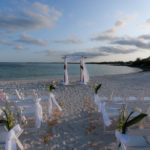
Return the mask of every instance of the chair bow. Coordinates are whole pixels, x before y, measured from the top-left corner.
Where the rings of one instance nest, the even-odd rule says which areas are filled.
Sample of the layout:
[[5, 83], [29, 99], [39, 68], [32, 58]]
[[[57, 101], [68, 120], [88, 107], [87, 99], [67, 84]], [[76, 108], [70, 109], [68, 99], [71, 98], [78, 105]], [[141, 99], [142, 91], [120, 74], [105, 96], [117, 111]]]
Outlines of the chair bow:
[[121, 145], [121, 150], [126, 150], [126, 143], [129, 142], [129, 136], [125, 134], [120, 133], [117, 129], [115, 132], [115, 134], [117, 141], [117, 145], [118, 147], [120, 143]]
[[22, 144], [21, 143], [18, 138], [21, 134], [23, 130], [21, 129], [19, 124], [17, 125], [8, 132], [6, 139], [5, 150], [17, 150], [17, 144], [18, 146], [21, 150], [23, 150], [24, 149]]
[[52, 113], [52, 102], [57, 106], [60, 111], [62, 111], [62, 109], [57, 102], [55, 98], [55, 95], [52, 93], [50, 93], [49, 96], [49, 115], [53, 114]]
[[106, 126], [110, 126], [111, 125], [111, 121], [110, 118], [109, 118], [107, 113], [105, 109], [105, 102], [101, 104], [100, 109], [101, 110], [104, 122], [104, 123]]
[[37, 98], [36, 101], [36, 105], [35, 103], [36, 108], [35, 112], [36, 120], [36, 125], [35, 123], [36, 128], [40, 128], [41, 124], [41, 123], [43, 120], [43, 114], [42, 107], [39, 102], [41, 101], [41, 98]]

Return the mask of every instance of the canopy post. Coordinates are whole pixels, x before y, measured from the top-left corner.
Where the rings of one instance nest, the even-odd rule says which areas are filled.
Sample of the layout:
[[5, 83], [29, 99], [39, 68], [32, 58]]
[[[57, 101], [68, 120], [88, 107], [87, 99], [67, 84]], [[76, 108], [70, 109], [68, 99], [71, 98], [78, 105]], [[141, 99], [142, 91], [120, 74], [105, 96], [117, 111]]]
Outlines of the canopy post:
[[66, 85], [68, 85], [69, 81], [68, 80], [68, 76], [67, 63], [67, 57], [65, 55], [64, 62], [64, 80], [63, 84]]

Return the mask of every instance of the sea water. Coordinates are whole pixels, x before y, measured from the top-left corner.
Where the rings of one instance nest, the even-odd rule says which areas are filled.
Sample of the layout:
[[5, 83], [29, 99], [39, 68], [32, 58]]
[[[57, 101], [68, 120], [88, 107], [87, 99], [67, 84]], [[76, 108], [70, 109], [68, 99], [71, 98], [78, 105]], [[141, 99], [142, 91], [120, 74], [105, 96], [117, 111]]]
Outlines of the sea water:
[[[64, 64], [62, 63], [0, 63], [0, 80], [6, 80], [4, 81], [10, 80], [14, 80], [35, 79], [39, 79], [58, 78], [62, 78], [63, 80], [64, 72]], [[140, 71], [141, 70], [137, 68], [133, 68], [125, 66], [104, 65], [98, 64], [86, 64], [87, 68], [88, 71], [90, 76], [99, 76], [115, 74], [126, 74]], [[80, 64], [68, 64], [68, 73], [69, 77], [79, 77], [80, 75]]]

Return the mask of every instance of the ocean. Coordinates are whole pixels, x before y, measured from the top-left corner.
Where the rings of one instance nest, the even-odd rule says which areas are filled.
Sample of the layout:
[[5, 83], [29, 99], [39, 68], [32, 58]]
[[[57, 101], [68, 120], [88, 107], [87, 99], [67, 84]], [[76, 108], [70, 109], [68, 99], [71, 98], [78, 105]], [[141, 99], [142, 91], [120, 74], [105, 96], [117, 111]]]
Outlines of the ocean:
[[[15, 80], [19, 80], [38, 79], [44, 79], [53, 78], [51, 79], [58, 78], [63, 79], [64, 73], [64, 64], [58, 63], [2, 63], [4, 62], [0, 63], [0, 80], [2, 81]], [[88, 71], [90, 76], [99, 76], [115, 74], [126, 74], [140, 71], [141, 70], [137, 68], [133, 68], [125, 66], [116, 66], [110, 65], [92, 64], [86, 64], [87, 68]], [[79, 77], [80, 75], [80, 65], [78, 64], [68, 64], [68, 73], [69, 77]]]

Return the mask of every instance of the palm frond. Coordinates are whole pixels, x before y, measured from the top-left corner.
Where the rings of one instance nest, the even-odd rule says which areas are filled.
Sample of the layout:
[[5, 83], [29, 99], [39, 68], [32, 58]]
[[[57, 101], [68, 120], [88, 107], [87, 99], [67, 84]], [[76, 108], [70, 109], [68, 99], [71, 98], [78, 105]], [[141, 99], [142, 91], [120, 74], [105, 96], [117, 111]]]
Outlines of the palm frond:
[[99, 89], [101, 88], [102, 84], [97, 84], [99, 85], [95, 85], [94, 88], [95, 94], [97, 94]]

